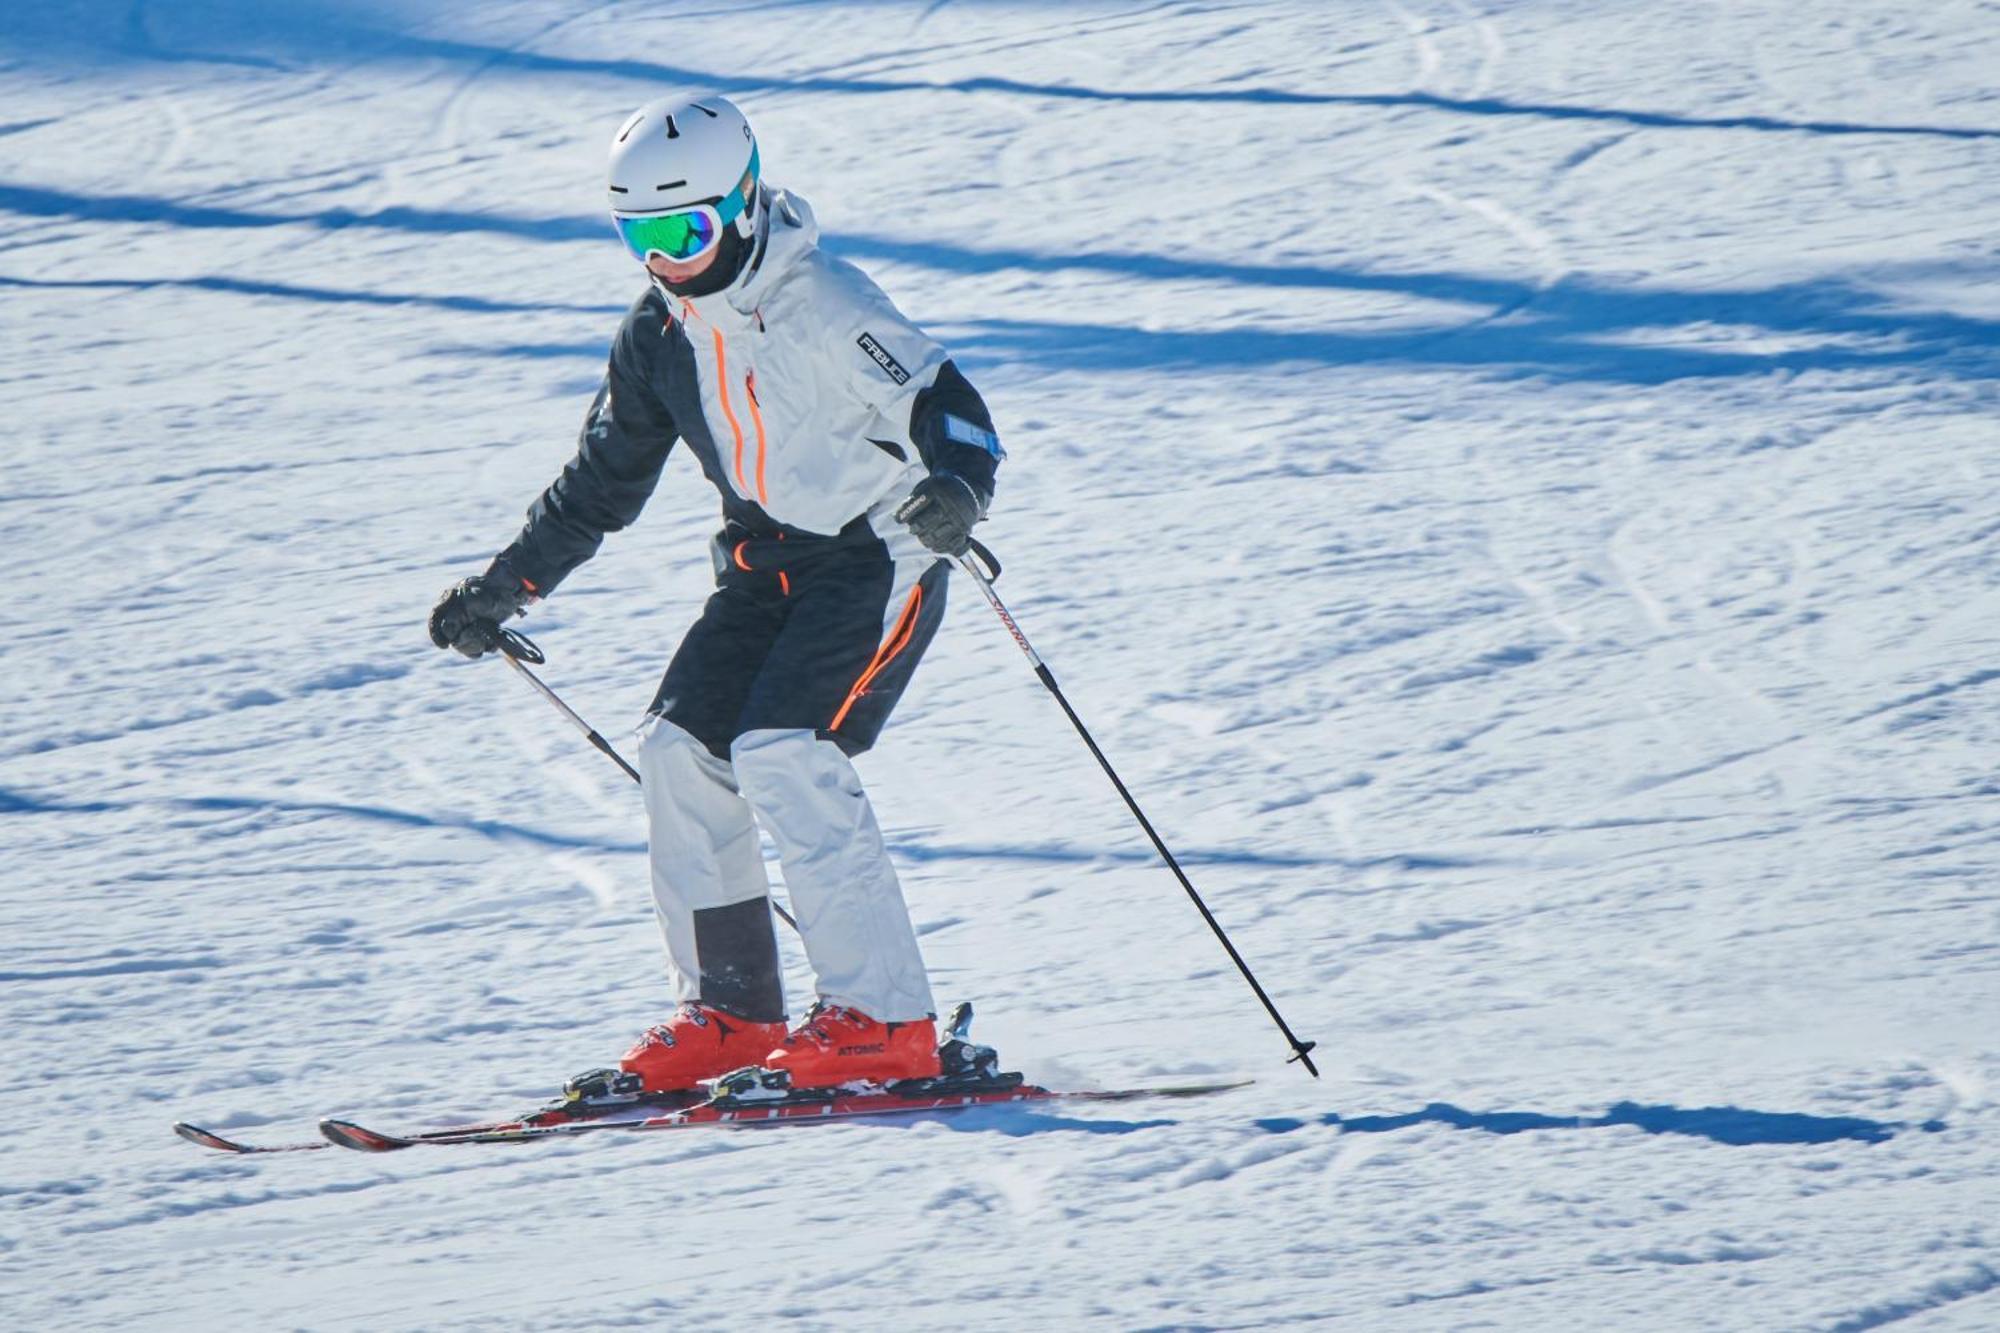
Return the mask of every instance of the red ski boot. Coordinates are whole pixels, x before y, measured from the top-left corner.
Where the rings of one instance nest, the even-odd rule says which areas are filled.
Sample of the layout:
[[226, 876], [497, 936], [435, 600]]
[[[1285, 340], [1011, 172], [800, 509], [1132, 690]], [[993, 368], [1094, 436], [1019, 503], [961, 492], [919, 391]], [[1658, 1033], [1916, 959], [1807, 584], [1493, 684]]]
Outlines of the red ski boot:
[[803, 1023], [783, 1038], [781, 1044], [761, 1058], [763, 1066], [787, 1072], [795, 1088], [825, 1088], [859, 1080], [883, 1083], [906, 1079], [936, 1077], [940, 1072], [935, 1023], [931, 1017], [905, 1022], [881, 1023], [856, 1010], [822, 1001], [816, 1004]]
[[759, 1064], [785, 1034], [784, 1024], [753, 1022], [694, 1002], [683, 1002], [669, 1022], [651, 1028], [619, 1061], [622, 1070], [639, 1075], [646, 1094], [684, 1090], [743, 1066]]

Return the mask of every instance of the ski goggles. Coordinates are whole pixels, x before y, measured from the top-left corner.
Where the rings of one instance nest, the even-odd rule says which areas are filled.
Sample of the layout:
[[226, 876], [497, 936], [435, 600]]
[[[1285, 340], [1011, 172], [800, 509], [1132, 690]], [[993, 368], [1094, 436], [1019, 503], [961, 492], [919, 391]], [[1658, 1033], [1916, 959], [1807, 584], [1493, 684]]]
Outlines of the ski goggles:
[[699, 258], [719, 241], [723, 229], [738, 220], [754, 196], [759, 176], [759, 157], [754, 146], [750, 161], [736, 188], [720, 199], [664, 213], [644, 215], [613, 214], [614, 226], [629, 252], [643, 263], [655, 253], [677, 263]]

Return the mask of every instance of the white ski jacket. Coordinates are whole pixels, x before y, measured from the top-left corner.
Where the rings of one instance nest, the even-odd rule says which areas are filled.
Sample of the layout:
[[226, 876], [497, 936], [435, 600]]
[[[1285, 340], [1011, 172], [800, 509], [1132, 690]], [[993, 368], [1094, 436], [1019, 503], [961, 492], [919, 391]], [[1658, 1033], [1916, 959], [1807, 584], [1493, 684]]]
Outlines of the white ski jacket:
[[685, 440], [722, 496], [726, 530], [747, 537], [886, 541], [906, 535], [889, 516], [927, 472], [951, 471], [989, 500], [1002, 453], [987, 407], [937, 342], [908, 320], [865, 273], [819, 248], [817, 223], [805, 201], [784, 191], [768, 190], [750, 260], [734, 284], [713, 295], [689, 299], [651, 287], [626, 316], [572, 461], [530, 509], [527, 526], [500, 558], [538, 593], [545, 593], [594, 552], [604, 536], [637, 518], [676, 439]]

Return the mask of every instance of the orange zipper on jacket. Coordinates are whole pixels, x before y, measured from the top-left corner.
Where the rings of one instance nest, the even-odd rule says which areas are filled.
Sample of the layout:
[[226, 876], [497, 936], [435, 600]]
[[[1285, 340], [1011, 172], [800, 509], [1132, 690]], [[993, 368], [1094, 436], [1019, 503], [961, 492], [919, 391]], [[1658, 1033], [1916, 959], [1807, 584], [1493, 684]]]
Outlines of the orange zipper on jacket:
[[[740, 420], [736, 415], [729, 390], [726, 341], [719, 327], [702, 317], [692, 301], [682, 298], [683, 315], [702, 319], [710, 328], [716, 361], [717, 390], [723, 413], [732, 433], [734, 446], [733, 469], [739, 492], [747, 498], [752, 492], [752, 485], [744, 470], [745, 437]], [[745, 386], [757, 440], [755, 496], [761, 505], [769, 501], [764, 479], [767, 441], [755, 388], [755, 374], [753, 369], [745, 375]], [[762, 319], [760, 312], [757, 317], [761, 329]]]
[[762, 420], [759, 401], [756, 389], [755, 370], [746, 373], [745, 387], [757, 440], [757, 451], [755, 467], [756, 493], [760, 505], [768, 502], [765, 479], [767, 444], [765, 428]]
[[740, 491], [747, 496], [750, 492], [750, 486], [744, 472], [744, 455], [745, 439], [741, 424], [735, 413], [728, 391], [726, 348], [724, 337], [719, 328], [710, 325], [717, 366], [718, 393], [725, 418], [734, 437], [734, 472]]

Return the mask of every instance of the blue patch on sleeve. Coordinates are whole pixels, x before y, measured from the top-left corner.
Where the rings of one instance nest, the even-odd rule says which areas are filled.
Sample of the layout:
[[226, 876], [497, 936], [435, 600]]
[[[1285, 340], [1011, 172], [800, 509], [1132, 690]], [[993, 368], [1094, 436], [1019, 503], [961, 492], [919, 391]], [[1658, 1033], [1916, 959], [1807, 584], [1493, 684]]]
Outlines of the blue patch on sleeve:
[[954, 414], [946, 414], [944, 418], [946, 436], [951, 440], [981, 448], [996, 458], [1004, 460], [1007, 456], [996, 434]]

